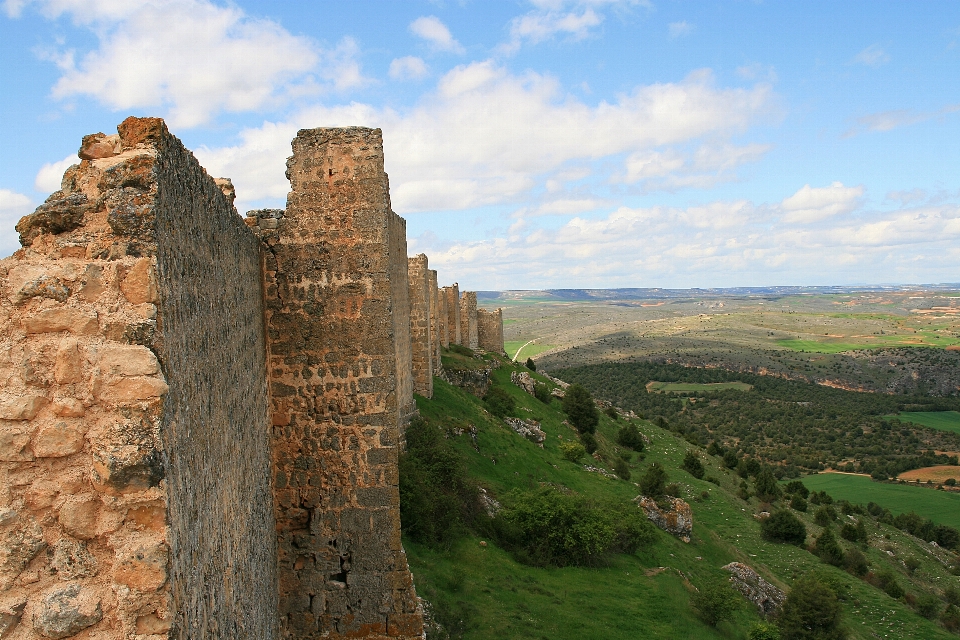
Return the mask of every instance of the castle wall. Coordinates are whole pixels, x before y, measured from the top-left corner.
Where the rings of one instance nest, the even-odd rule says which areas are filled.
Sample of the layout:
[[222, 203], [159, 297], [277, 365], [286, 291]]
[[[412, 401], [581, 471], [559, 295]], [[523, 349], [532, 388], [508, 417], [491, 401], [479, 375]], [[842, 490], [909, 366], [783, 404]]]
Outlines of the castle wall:
[[447, 309], [448, 342], [455, 344], [463, 344], [461, 332], [461, 317], [460, 294], [458, 284], [454, 283], [453, 285], [443, 288]]
[[450, 341], [449, 322], [449, 314], [447, 305], [446, 294], [443, 288], [438, 288], [437, 293], [437, 304], [438, 312], [437, 314], [439, 330], [439, 337], [442, 348], [449, 348]]
[[430, 399], [433, 393], [433, 378], [434, 340], [431, 328], [432, 311], [435, 301], [431, 295], [431, 273], [436, 274], [428, 269], [428, 257], [422, 253], [408, 259], [411, 340], [412, 350], [412, 364], [414, 384], [414, 392]]
[[267, 247], [265, 282], [272, 419], [272, 439], [280, 585], [280, 612], [284, 635], [293, 638], [415, 638], [423, 633], [412, 581], [400, 541], [397, 459], [403, 398], [403, 374], [398, 371], [398, 329], [392, 316], [408, 286], [404, 278], [401, 295], [396, 279], [401, 261], [406, 272], [405, 239], [400, 254], [399, 227], [390, 206], [380, 130], [351, 128], [302, 130], [297, 135], [287, 170], [292, 185], [286, 210], [275, 231], [263, 234]]
[[443, 340], [442, 336], [443, 318], [441, 315], [441, 301], [437, 284], [438, 280], [438, 275], [436, 270], [428, 270], [428, 281], [427, 285], [430, 296], [430, 319], [432, 374], [436, 375], [441, 368], [441, 351]]
[[274, 530], [265, 431], [267, 412], [258, 242], [243, 226], [228, 199], [160, 120], [129, 118], [119, 126], [119, 135], [85, 137], [81, 164], [68, 169], [60, 191], [18, 225], [24, 249], [0, 262], [0, 597], [6, 637], [163, 638], [277, 638]]
[[[388, 257], [390, 268], [391, 300], [391, 318], [393, 323], [394, 341], [396, 353], [396, 387], [399, 426], [402, 435], [416, 411], [414, 396], [413, 346], [412, 341], [411, 312], [406, 233], [406, 221], [391, 210], [388, 217]], [[387, 203], [389, 208], [389, 189], [387, 195]]]
[[461, 344], [472, 349], [478, 349], [477, 318], [477, 299], [476, 292], [469, 291], [463, 293], [460, 299], [461, 339]]
[[504, 349], [502, 309], [499, 308], [494, 311], [489, 311], [482, 308], [477, 308], [477, 328], [479, 348], [492, 352], [499, 353], [503, 353]]

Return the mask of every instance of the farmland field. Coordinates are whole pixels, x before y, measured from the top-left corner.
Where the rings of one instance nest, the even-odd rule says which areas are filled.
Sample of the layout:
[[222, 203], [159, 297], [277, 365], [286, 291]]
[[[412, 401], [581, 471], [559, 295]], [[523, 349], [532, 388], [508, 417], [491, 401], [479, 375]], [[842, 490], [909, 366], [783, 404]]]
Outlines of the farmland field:
[[960, 494], [913, 486], [875, 482], [868, 477], [843, 474], [826, 473], [803, 477], [803, 483], [811, 490], [825, 491], [836, 499], [844, 499], [854, 503], [866, 504], [872, 501], [888, 509], [895, 514], [904, 513], [912, 511], [939, 524], [944, 524], [954, 527], [960, 527]]
[[960, 433], [960, 412], [954, 411], [943, 411], [939, 412], [902, 412], [896, 416], [902, 421], [915, 423], [935, 429], [957, 433]]
[[507, 353], [511, 358], [518, 361], [522, 361], [554, 348], [554, 345], [544, 344], [519, 340], [505, 341], [504, 347]]
[[931, 481], [935, 483], [941, 483], [951, 478], [956, 479], [960, 479], [960, 466], [948, 465], [937, 465], [939, 466], [927, 467], [913, 470], [902, 473], [897, 477], [910, 482], [914, 482], [918, 481], [923, 482]]
[[660, 382], [652, 381], [646, 385], [647, 390], [652, 392], [667, 393], [684, 393], [705, 392], [729, 390], [750, 391], [754, 386], [741, 382], [707, 383], [688, 383]]

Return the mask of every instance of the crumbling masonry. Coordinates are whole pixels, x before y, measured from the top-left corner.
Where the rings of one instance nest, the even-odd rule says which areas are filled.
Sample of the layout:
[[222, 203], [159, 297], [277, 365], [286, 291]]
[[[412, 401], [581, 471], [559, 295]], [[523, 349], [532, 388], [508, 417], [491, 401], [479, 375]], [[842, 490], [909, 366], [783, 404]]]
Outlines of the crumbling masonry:
[[[260, 210], [238, 217], [229, 180], [213, 180], [159, 119], [127, 118], [115, 134], [84, 137], [80, 164], [67, 170], [61, 189], [17, 225], [23, 248], [0, 263], [0, 639], [76, 638], [93, 640], [379, 638], [422, 638], [422, 618], [400, 538], [397, 458], [403, 430], [415, 412], [414, 393], [430, 397], [442, 346], [452, 342], [502, 352], [502, 320], [451, 289], [440, 290], [423, 254], [407, 260], [405, 222], [391, 210], [380, 130], [354, 128], [299, 131], [287, 169], [291, 190], [285, 210]], [[461, 303], [475, 320], [460, 339]]]

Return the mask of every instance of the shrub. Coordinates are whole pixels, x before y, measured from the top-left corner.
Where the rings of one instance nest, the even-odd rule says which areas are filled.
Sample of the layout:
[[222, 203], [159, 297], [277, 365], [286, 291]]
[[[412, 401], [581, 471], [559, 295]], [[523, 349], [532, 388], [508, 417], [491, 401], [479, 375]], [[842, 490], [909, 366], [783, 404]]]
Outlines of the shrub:
[[467, 477], [465, 461], [448, 440], [444, 438], [440, 428], [419, 418], [413, 420], [406, 430], [407, 450], [399, 457], [399, 481], [401, 524], [404, 534], [417, 541], [432, 547], [445, 547], [462, 534], [466, 524], [473, 520], [479, 512], [476, 484]]
[[715, 627], [720, 621], [731, 618], [742, 605], [742, 598], [727, 582], [723, 581], [704, 585], [691, 597], [691, 603], [703, 621], [710, 625]]
[[598, 446], [597, 441], [595, 437], [592, 433], [587, 432], [580, 434], [580, 439], [587, 453], [591, 455], [597, 450]]
[[627, 424], [618, 429], [617, 439], [617, 443], [623, 446], [639, 452], [643, 451], [645, 447], [644, 439], [636, 425], [632, 424]]
[[949, 478], [943, 483], [946, 485], [951, 487], [956, 486], [957, 482], [958, 481], [954, 478]]
[[818, 525], [824, 527], [828, 526], [837, 516], [835, 511], [832, 507], [820, 505], [814, 515], [814, 522]]
[[764, 622], [760, 622], [753, 625], [748, 634], [748, 640], [780, 640], [781, 636], [778, 628], [770, 623]]
[[707, 454], [713, 456], [718, 456], [722, 457], [724, 455], [725, 451], [723, 447], [717, 440], [713, 440], [710, 444], [707, 449]]
[[566, 389], [562, 403], [562, 407], [572, 425], [581, 433], [594, 433], [599, 422], [599, 414], [590, 393], [582, 386], [578, 384], [572, 384]]
[[484, 398], [485, 403], [489, 412], [498, 417], [502, 418], [512, 413], [516, 407], [514, 398], [508, 392], [501, 388], [496, 386], [491, 386]]
[[678, 483], [671, 483], [666, 486], [664, 490], [665, 495], [677, 498], [681, 497], [681, 489]]
[[933, 537], [939, 546], [949, 549], [957, 549], [960, 545], [960, 533], [955, 528], [944, 525], [935, 525], [933, 532]]
[[567, 460], [572, 462], [576, 462], [586, 454], [586, 450], [584, 446], [577, 442], [565, 442], [560, 444], [561, 455]]
[[603, 412], [611, 419], [615, 421], [619, 420], [619, 415], [614, 407], [610, 406]]
[[534, 396], [540, 401], [545, 404], [551, 404], [553, 397], [549, 386], [543, 383], [536, 382], [534, 386]]
[[832, 531], [829, 527], [823, 530], [821, 534], [816, 540], [814, 548], [814, 553], [824, 562], [838, 567], [842, 565], [844, 560], [844, 553]]
[[804, 498], [797, 494], [794, 494], [792, 498], [791, 497], [790, 507], [795, 510], [801, 512], [806, 512], [808, 507], [807, 502]]
[[781, 490], [774, 475], [769, 468], [763, 468], [756, 476], [754, 482], [755, 493], [760, 500], [767, 502], [772, 502], [778, 499], [781, 495]]
[[843, 568], [855, 576], [862, 577], [868, 572], [868, 562], [866, 557], [859, 549], [851, 548], [844, 554]]
[[889, 568], [885, 568], [874, 575], [870, 582], [874, 584], [891, 597], [895, 599], [901, 599], [906, 593], [897, 581], [894, 573]]
[[833, 505], [833, 498], [828, 494], [824, 491], [815, 491], [810, 493], [808, 497], [810, 503], [820, 505]]
[[719, 479], [714, 476], [705, 476], [704, 480], [717, 486], [720, 486], [721, 483]]
[[666, 483], [668, 479], [668, 475], [660, 463], [654, 461], [639, 480], [639, 487], [641, 494], [648, 497], [656, 500], [665, 494]]
[[475, 357], [473, 350], [465, 346], [457, 344], [451, 342], [449, 346], [449, 350], [460, 355], [471, 357]]
[[939, 598], [932, 594], [924, 593], [916, 598], [915, 608], [918, 614], [928, 619], [935, 619], [940, 612], [942, 604]]
[[836, 593], [814, 575], [805, 575], [797, 582], [789, 593], [777, 622], [781, 632], [781, 640], [806, 640], [810, 639], [841, 640], [848, 636], [842, 625], [842, 608]]
[[840, 536], [844, 539], [856, 543], [863, 541], [866, 542], [866, 531], [861, 522], [858, 521], [856, 525], [850, 522], [844, 523], [840, 530]]
[[532, 371], [536, 371], [537, 369], [535, 362], [533, 361], [531, 357], [528, 357], [525, 363], [525, 367], [528, 369]]
[[948, 604], [956, 606], [960, 605], [960, 589], [958, 589], [956, 585], [951, 584], [945, 589], [944, 594], [944, 598]]
[[732, 448], [723, 453], [723, 462], [726, 467], [730, 469], [734, 469], [738, 467], [739, 461], [735, 451]]
[[956, 605], [950, 604], [941, 615], [940, 620], [946, 629], [954, 633], [960, 632], [960, 610]]
[[681, 468], [689, 473], [697, 479], [702, 479], [705, 473], [705, 470], [699, 457], [693, 450], [688, 450], [685, 455]]
[[743, 500], [749, 500], [752, 495], [747, 484], [745, 480], [742, 480], [739, 486], [737, 496]]
[[625, 481], [629, 481], [631, 477], [631, 472], [626, 462], [621, 459], [615, 461], [614, 466], [614, 471], [618, 477]]
[[761, 536], [768, 541], [792, 544], [799, 546], [803, 545], [806, 539], [806, 527], [797, 517], [787, 510], [779, 510], [767, 518], [761, 521]]
[[916, 556], [912, 556], [907, 558], [904, 562], [905, 566], [911, 574], [915, 572], [921, 565], [921, 561]]
[[808, 488], [799, 480], [793, 480], [786, 485], [785, 493], [789, 494], [798, 495], [804, 499], [808, 498], [810, 493]]
[[653, 529], [640, 510], [630, 505], [608, 502], [595, 502], [574, 494], [563, 493], [553, 488], [548, 487], [533, 491], [514, 491], [504, 497], [504, 506], [496, 518], [500, 521], [498, 537], [507, 548], [512, 550], [520, 561], [539, 566], [595, 566], [611, 553], [633, 553], [641, 547], [651, 544], [656, 537]]

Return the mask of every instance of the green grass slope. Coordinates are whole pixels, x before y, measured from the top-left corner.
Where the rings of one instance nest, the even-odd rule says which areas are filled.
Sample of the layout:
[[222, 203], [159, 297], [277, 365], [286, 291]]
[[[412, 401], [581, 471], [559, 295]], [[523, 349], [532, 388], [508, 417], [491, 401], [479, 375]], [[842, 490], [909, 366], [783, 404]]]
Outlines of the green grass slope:
[[956, 433], [960, 433], [960, 412], [954, 411], [939, 411], [937, 412], [901, 412], [896, 416], [903, 422], [909, 422], [929, 427], [935, 429]]
[[[471, 639], [545, 638], [578, 640], [631, 638], [747, 638], [749, 630], [761, 618], [747, 601], [733, 619], [712, 628], [701, 621], [689, 603], [696, 588], [730, 576], [720, 568], [731, 561], [742, 561], [785, 590], [799, 577], [812, 569], [830, 576], [849, 591], [843, 605], [850, 638], [956, 638], [935, 623], [918, 616], [905, 604], [841, 570], [821, 563], [812, 553], [798, 547], [762, 541], [756, 513], [762, 508], [755, 499], [746, 502], [735, 495], [741, 479], [705, 453], [672, 433], [643, 420], [634, 420], [649, 441], [642, 459], [634, 453], [629, 464], [634, 482], [652, 462], [662, 463], [694, 512], [693, 536], [689, 545], [659, 530], [654, 544], [633, 555], [619, 555], [603, 566], [550, 568], [522, 565], [490, 540], [469, 534], [444, 549], [429, 548], [406, 538], [404, 543], [419, 595], [427, 600], [451, 637]], [[547, 437], [542, 447], [517, 435], [504, 422], [487, 412], [481, 400], [436, 378], [433, 399], [417, 398], [422, 418], [443, 428], [455, 448], [465, 458], [469, 473], [494, 496], [502, 496], [514, 488], [531, 489], [547, 484], [564, 487], [588, 497], [630, 501], [639, 494], [636, 484], [589, 470], [584, 462], [612, 473], [613, 462], [623, 450], [615, 442], [616, 431], [626, 418], [615, 421], [603, 414], [597, 432], [600, 461], [586, 458], [578, 464], [562, 458], [560, 444], [578, 438], [555, 399], [547, 406], [509, 382], [511, 371], [526, 370], [504, 360], [492, 374], [493, 382], [516, 399], [515, 417], [538, 419]], [[892, 527], [870, 524], [871, 545], [865, 552], [874, 567], [890, 567], [909, 594], [960, 583], [926, 545]], [[688, 449], [698, 450], [708, 476], [718, 478], [719, 486], [693, 477], [679, 468]], [[920, 566], [911, 573], [901, 564], [906, 557], [917, 558]], [[812, 535], [820, 534], [810, 515], [800, 514]]]

